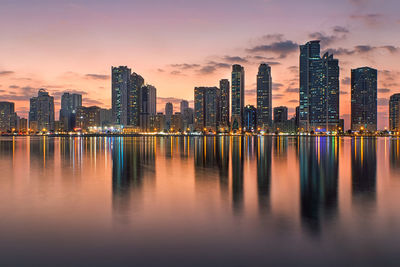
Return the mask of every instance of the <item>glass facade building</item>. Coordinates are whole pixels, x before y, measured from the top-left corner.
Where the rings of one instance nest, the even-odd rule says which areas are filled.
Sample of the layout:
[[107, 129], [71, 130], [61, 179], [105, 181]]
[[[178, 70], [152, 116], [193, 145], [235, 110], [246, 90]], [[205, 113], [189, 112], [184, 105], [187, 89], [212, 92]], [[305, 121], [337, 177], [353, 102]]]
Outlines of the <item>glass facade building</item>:
[[363, 68], [352, 69], [351, 72], [351, 129], [354, 131], [366, 130], [367, 131], [372, 131], [372, 132], [377, 130], [377, 70], [369, 67], [361, 67]]
[[271, 69], [269, 65], [265, 64], [261, 64], [259, 67], [257, 77], [257, 126], [262, 130], [266, 130], [271, 128], [272, 122], [272, 84]]

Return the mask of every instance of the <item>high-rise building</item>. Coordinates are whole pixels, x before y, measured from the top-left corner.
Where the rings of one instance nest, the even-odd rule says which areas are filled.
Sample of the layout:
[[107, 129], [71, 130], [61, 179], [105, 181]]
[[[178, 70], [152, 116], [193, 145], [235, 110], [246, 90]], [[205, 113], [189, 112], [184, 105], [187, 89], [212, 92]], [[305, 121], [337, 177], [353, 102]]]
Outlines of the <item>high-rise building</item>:
[[150, 85], [144, 85], [140, 90], [140, 127], [142, 131], [146, 131], [146, 132], [151, 130], [150, 119], [152, 116], [156, 115], [156, 89], [154, 86]]
[[100, 111], [102, 109], [96, 106], [87, 107], [81, 106], [77, 108], [76, 119], [76, 127], [85, 130], [89, 129], [89, 127], [99, 127], [101, 126], [100, 117]]
[[14, 103], [10, 102], [7, 102], [3, 101], [5, 102], [0, 102], [0, 132], [5, 132], [10, 131], [14, 128], [15, 130], [17, 125], [16, 121], [17, 117], [15, 111], [15, 107]]
[[165, 108], [166, 124], [167, 129], [169, 129], [171, 126], [171, 117], [173, 113], [173, 104], [169, 102], [167, 104], [166, 102]]
[[390, 97], [389, 106], [389, 127], [390, 131], [396, 131], [396, 132], [400, 131], [400, 93], [396, 93], [398, 94], [395, 94]]
[[245, 88], [245, 81], [244, 68], [240, 65], [236, 64], [232, 66], [232, 108], [231, 117], [232, 115], [231, 123], [231, 127], [234, 131], [240, 129], [243, 123], [243, 114], [244, 104], [245, 98], [244, 100]]
[[281, 107], [276, 107], [273, 109], [274, 113], [274, 123], [282, 123], [287, 121], [288, 119], [288, 108], [284, 106], [279, 106]]
[[128, 119], [129, 123], [128, 124], [135, 127], [139, 127], [140, 121], [140, 103], [139, 99], [140, 95], [140, 89], [143, 87], [144, 83], [144, 78], [140, 75], [135, 72], [131, 74], [130, 79], [128, 97]]
[[194, 118], [195, 129], [198, 131], [202, 131], [206, 128], [206, 131], [217, 131], [219, 124], [219, 114], [220, 110], [219, 106], [220, 100], [220, 91], [218, 87], [195, 87], [194, 92], [195, 105]]
[[261, 64], [259, 67], [257, 77], [257, 126], [263, 130], [266, 130], [270, 128], [272, 124], [272, 84], [271, 69], [269, 65], [265, 64]]
[[171, 116], [171, 126], [170, 130], [174, 132], [182, 132], [184, 131], [183, 127], [184, 127], [182, 114], [179, 112], [177, 112]]
[[31, 123], [36, 127], [29, 127], [31, 128], [35, 128], [39, 131], [50, 131], [54, 130], [54, 98], [47, 93], [44, 89], [40, 89], [37, 97], [31, 97], [30, 101], [29, 124], [31, 125]]
[[108, 127], [112, 125], [113, 124], [112, 115], [112, 109], [107, 109], [101, 108], [100, 111], [100, 126], [103, 127]]
[[19, 131], [26, 132], [28, 131], [28, 120], [25, 118], [20, 118], [20, 120]]
[[130, 82], [131, 70], [126, 66], [121, 66], [117, 67], [112, 67], [111, 72], [112, 70], [112, 100], [113, 120], [115, 124], [120, 125], [128, 125], [129, 120], [128, 109], [128, 103], [130, 86]]
[[257, 109], [252, 105], [246, 105], [244, 109], [244, 113], [243, 118], [244, 122], [243, 126], [243, 130], [247, 132], [251, 132], [255, 130], [256, 129], [257, 121]]
[[354, 69], [351, 70], [351, 129], [354, 131], [366, 130], [367, 131], [377, 131], [377, 70], [372, 68], [366, 67]]
[[339, 69], [338, 60], [334, 58], [326, 52], [321, 59], [320, 52], [320, 41], [311, 41], [300, 47], [300, 88], [299, 92], [300, 96], [299, 118], [299, 122], [301, 130], [308, 131], [314, 130], [327, 131], [336, 130], [339, 125]]
[[150, 119], [150, 127], [152, 132], [159, 132], [164, 131], [166, 127], [165, 124], [165, 115], [161, 112], [160, 112], [155, 115], [153, 115]]
[[182, 100], [180, 103], [180, 113], [183, 114], [185, 110], [185, 109], [189, 108], [189, 102], [186, 100]]
[[193, 126], [193, 117], [194, 113], [193, 109], [188, 107], [189, 108], [184, 109], [184, 111], [182, 115], [183, 119], [183, 128], [186, 130], [191, 127]]
[[64, 93], [61, 98], [61, 107], [60, 112], [59, 119], [64, 127], [63, 131], [64, 130], [72, 130], [75, 126], [76, 114], [77, 108], [82, 106], [82, 95], [73, 93], [74, 94], [68, 93]]
[[224, 79], [220, 80], [220, 126], [224, 128], [224, 130], [229, 130], [230, 122], [230, 111], [229, 113], [230, 107], [230, 83], [228, 79]]

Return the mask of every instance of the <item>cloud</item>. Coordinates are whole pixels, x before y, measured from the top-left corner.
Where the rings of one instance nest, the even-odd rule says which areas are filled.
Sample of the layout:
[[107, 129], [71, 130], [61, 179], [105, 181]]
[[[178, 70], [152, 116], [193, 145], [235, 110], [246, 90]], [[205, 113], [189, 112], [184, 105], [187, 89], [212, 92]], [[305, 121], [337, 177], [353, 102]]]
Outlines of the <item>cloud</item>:
[[102, 106], [105, 104], [102, 101], [89, 98], [85, 97], [82, 101], [84, 106]]
[[339, 93], [341, 94], [339, 95], [345, 95], [349, 94], [349, 92], [341, 90]]
[[284, 97], [286, 95], [282, 94], [273, 94], [272, 98], [275, 99], [280, 99]]
[[219, 69], [226, 69], [231, 68], [231, 64], [220, 62], [209, 61], [206, 65], [201, 67], [198, 71], [199, 74], [205, 75], [212, 74]]
[[10, 89], [14, 89], [21, 88], [19, 86], [15, 85], [10, 85], [9, 87]]
[[0, 76], [4, 76], [13, 74], [16, 72], [12, 71], [0, 71]]
[[333, 32], [336, 33], [345, 33], [345, 34], [349, 33], [349, 31], [346, 27], [340, 26], [337, 26], [333, 27]]
[[391, 90], [387, 88], [382, 88], [378, 89], [378, 92], [381, 93], [387, 93], [391, 92]]
[[370, 1], [368, 0], [349, 0], [350, 3], [358, 7], [362, 7], [366, 5], [368, 5], [366, 4]]
[[156, 70], [161, 73], [165, 72], [163, 69], [159, 68]]
[[350, 77], [346, 77], [342, 79], [341, 82], [346, 85], [350, 85], [351, 83], [351, 78]]
[[285, 86], [281, 83], [273, 83], [272, 89], [274, 90], [278, 90], [282, 87]]
[[283, 41], [273, 42], [269, 44], [260, 45], [246, 50], [247, 52], [252, 53], [272, 53], [276, 54], [280, 56], [280, 58], [284, 58], [289, 54], [294, 52], [298, 50], [299, 45], [296, 43], [290, 40], [285, 40], [287, 41]]
[[232, 63], [247, 63], [248, 61], [247, 59], [242, 57], [236, 56], [224, 56], [222, 59], [225, 61]]
[[183, 63], [181, 64], [172, 64], [170, 65], [171, 67], [176, 68], [183, 70], [186, 70], [198, 68], [201, 66], [198, 64], [193, 64]]
[[181, 71], [175, 70], [173, 71], [171, 71], [170, 74], [173, 75], [177, 76], [180, 75], [184, 76], [184, 75]]
[[97, 74], [87, 74], [84, 76], [88, 79], [101, 80], [107, 80], [111, 77], [109, 75]]
[[377, 101], [378, 106], [387, 106], [389, 102], [390, 101], [386, 98], [378, 98]]
[[351, 19], [361, 21], [368, 26], [372, 27], [377, 26], [380, 24], [381, 20], [384, 16], [381, 14], [375, 13], [371, 13], [369, 14], [355, 14], [350, 16]]
[[328, 49], [325, 51], [336, 55], [348, 55], [346, 56], [357, 54], [365, 54], [373, 52], [379, 50], [385, 50], [390, 53], [393, 54], [399, 52], [400, 52], [400, 48], [391, 45], [379, 46], [361, 45], [357, 45], [359, 46], [356, 46], [352, 49], [342, 48], [332, 49]]
[[291, 103], [299, 103], [299, 100], [295, 99], [293, 99], [287, 102]]
[[290, 93], [299, 93], [299, 88], [287, 88], [285, 91], [285, 92]]

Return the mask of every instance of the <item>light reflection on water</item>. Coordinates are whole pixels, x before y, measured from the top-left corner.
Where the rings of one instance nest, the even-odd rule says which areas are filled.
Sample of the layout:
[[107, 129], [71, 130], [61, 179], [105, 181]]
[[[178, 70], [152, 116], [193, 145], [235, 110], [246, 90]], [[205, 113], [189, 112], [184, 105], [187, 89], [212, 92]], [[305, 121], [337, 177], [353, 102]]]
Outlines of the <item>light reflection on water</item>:
[[296, 265], [310, 263], [321, 265], [355, 264], [359, 265], [396, 264], [399, 259], [396, 246], [400, 240], [400, 216], [397, 208], [400, 198], [400, 140], [387, 138], [271, 137], [180, 137], [96, 138], [2, 137], [0, 141], [0, 209], [2, 216], [0, 223], [0, 263], [9, 264], [84, 265], [88, 264], [105, 265], [206, 265], [263, 266], [267, 264]]

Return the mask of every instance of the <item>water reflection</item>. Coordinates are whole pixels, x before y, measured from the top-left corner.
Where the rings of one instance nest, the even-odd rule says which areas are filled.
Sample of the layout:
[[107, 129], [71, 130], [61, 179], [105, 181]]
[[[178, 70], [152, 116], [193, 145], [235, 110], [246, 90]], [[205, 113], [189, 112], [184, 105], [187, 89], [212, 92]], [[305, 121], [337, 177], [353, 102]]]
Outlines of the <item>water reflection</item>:
[[376, 197], [376, 171], [377, 173], [376, 142], [377, 142], [376, 138], [365, 138], [361, 137], [352, 140], [351, 149], [352, 154], [351, 159], [352, 189], [353, 199], [358, 202], [361, 206], [365, 206], [366, 204], [374, 202]]
[[393, 172], [399, 174], [400, 172], [400, 139], [394, 139], [394, 138], [390, 140], [390, 159], [389, 164], [390, 162], [390, 168], [392, 171]]
[[257, 181], [258, 203], [260, 213], [264, 213], [269, 210], [270, 206], [270, 201], [269, 197], [270, 193], [271, 166], [272, 139], [272, 137], [261, 137], [257, 139]]
[[332, 219], [337, 215], [338, 197], [338, 153], [339, 147], [337, 138], [319, 137], [315, 138], [305, 138], [300, 140], [299, 147], [300, 168], [301, 198], [301, 211], [302, 223], [306, 228], [312, 232], [317, 233], [321, 231], [321, 219]]
[[244, 149], [244, 140], [243, 142], [244, 137], [239, 137], [237, 138], [231, 138], [232, 148], [231, 150], [232, 158], [232, 203], [235, 214], [239, 214], [242, 212], [243, 208], [243, 167], [244, 159], [242, 153]]
[[144, 177], [149, 181], [148, 185], [154, 184], [155, 172], [155, 162], [156, 156], [155, 154], [156, 146], [154, 142], [154, 137], [142, 138], [124, 138], [120, 137], [112, 140], [112, 182], [113, 204], [113, 208], [116, 216], [120, 216], [119, 220], [124, 221], [128, 219], [130, 210], [132, 208], [131, 204], [140, 207], [142, 194], [143, 181]]

